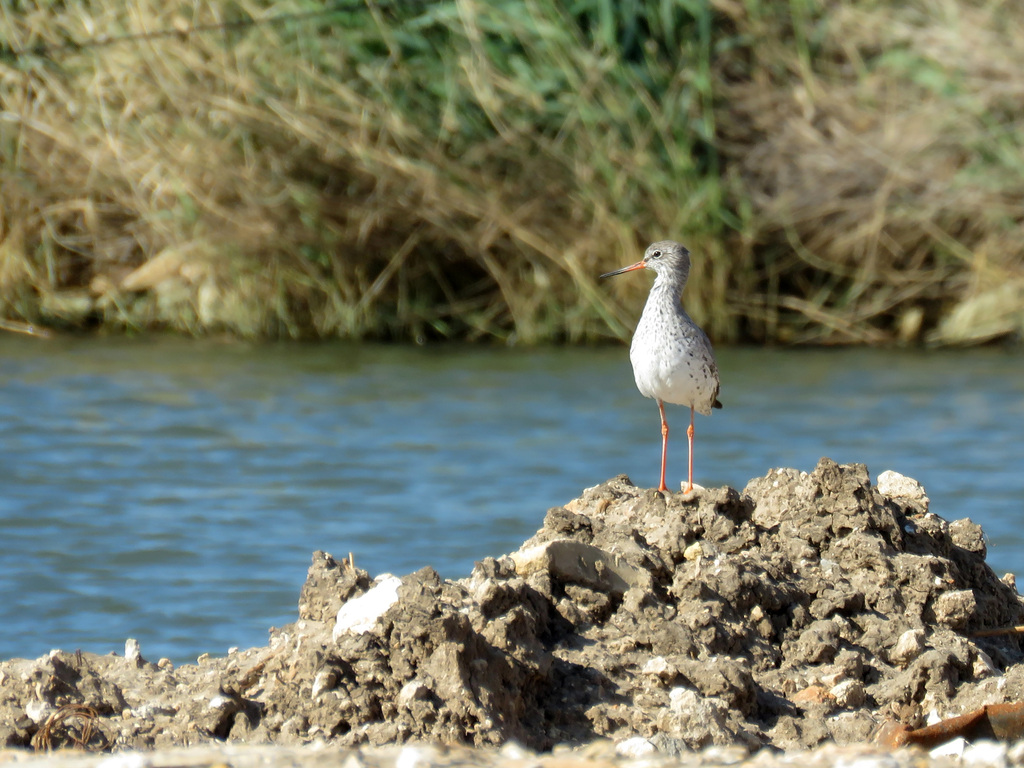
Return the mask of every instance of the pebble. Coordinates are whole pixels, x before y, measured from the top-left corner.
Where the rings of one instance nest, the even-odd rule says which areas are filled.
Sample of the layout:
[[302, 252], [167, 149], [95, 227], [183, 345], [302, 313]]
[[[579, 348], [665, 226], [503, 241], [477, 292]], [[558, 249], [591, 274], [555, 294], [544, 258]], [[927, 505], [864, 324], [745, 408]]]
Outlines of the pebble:
[[967, 744], [966, 740], [962, 737], [958, 737], [943, 743], [935, 747], [929, 751], [929, 755], [934, 758], [947, 757], [954, 757], [958, 758], [962, 757], [965, 748]]
[[430, 691], [423, 683], [418, 680], [414, 679], [405, 684], [400, 691], [397, 697], [397, 703], [401, 706], [408, 708], [414, 701], [425, 699], [429, 696]]
[[232, 703], [231, 699], [221, 694], [218, 694], [211, 698], [208, 704], [208, 709], [221, 709], [229, 707]]
[[138, 666], [144, 663], [141, 653], [141, 649], [139, 641], [134, 638], [128, 638], [125, 643], [125, 652], [124, 652], [126, 660]]
[[953, 628], [963, 628], [973, 616], [977, 607], [977, 602], [972, 590], [954, 590], [942, 594], [933, 602], [933, 608], [937, 622]]
[[507, 741], [499, 750], [499, 755], [503, 758], [510, 760], [531, 762], [537, 754], [515, 741]]
[[365, 593], [344, 603], [338, 611], [333, 632], [334, 641], [346, 633], [362, 634], [371, 630], [382, 615], [398, 601], [398, 589], [402, 580], [390, 573], [379, 576], [376, 585]]
[[325, 691], [333, 689], [337, 683], [337, 673], [333, 670], [328, 670], [324, 669], [317, 673], [312, 684], [311, 697], [314, 701]]
[[865, 701], [866, 695], [863, 683], [859, 680], [851, 680], [842, 681], [830, 689], [830, 694], [834, 697], [837, 704], [842, 707], [856, 708], [862, 705]]
[[990, 656], [981, 649], [976, 649], [977, 656], [973, 662], [972, 671], [974, 676], [979, 679], [985, 677], [996, 676], [1000, 674], [999, 670], [997, 669]]
[[985, 740], [969, 744], [960, 756], [964, 766], [975, 766], [979, 768], [998, 768], [1007, 764], [1007, 747], [1005, 743]]
[[643, 674], [654, 676], [662, 680], [668, 680], [674, 677], [678, 674], [678, 670], [672, 665], [662, 656], [656, 656], [647, 661], [642, 670]]
[[653, 743], [647, 739], [639, 736], [620, 741], [615, 747], [615, 751], [618, 755], [635, 758], [644, 757], [656, 753], [657, 749]]
[[700, 698], [696, 692], [690, 689], [682, 687], [676, 687], [669, 692], [670, 705], [673, 711], [684, 712], [699, 706]]
[[923, 630], [919, 629], [910, 629], [901, 634], [889, 655], [891, 662], [902, 665], [906, 665], [920, 654], [924, 650], [925, 644], [924, 640], [925, 634]]
[[435, 747], [431, 745], [406, 745], [401, 748], [394, 763], [394, 768], [421, 768], [425, 766], [435, 765], [440, 757], [440, 751]]
[[922, 485], [916, 480], [891, 470], [887, 470], [878, 475], [876, 486], [879, 492], [886, 496], [911, 499], [922, 502], [926, 511], [929, 500]]
[[44, 722], [55, 709], [52, 705], [45, 701], [37, 700], [29, 702], [25, 707], [25, 712], [31, 720], [38, 724]]

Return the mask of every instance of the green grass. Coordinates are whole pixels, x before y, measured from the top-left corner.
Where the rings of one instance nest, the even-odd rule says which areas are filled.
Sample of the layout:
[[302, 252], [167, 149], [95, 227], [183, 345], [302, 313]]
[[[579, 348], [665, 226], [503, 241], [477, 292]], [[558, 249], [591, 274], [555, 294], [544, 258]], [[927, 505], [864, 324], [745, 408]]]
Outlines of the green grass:
[[[1021, 21], [1010, 4], [772, 2], [463, 1], [374, 5], [322, 15], [0, 60], [0, 319], [52, 326], [235, 334], [244, 337], [324, 337], [579, 342], [629, 334], [649, 282], [641, 279], [599, 285], [595, 275], [638, 259], [647, 242], [671, 236], [688, 244], [696, 261], [684, 302], [715, 340], [814, 343], [972, 343], [1022, 332], [1024, 283], [1020, 229], [1024, 208]], [[317, 10], [315, 2], [177, 4], [154, 1], [37, 2], [0, 12], [0, 40], [21, 49]], [[973, 321], [972, 305], [1002, 321]]]

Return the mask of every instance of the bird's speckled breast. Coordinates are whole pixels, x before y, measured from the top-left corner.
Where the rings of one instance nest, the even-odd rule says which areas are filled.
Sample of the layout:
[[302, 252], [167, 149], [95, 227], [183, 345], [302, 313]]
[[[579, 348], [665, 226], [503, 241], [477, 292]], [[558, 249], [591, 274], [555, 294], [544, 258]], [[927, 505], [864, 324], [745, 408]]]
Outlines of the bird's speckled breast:
[[702, 415], [710, 415], [719, 390], [718, 371], [710, 343], [705, 333], [690, 320], [681, 306], [676, 310], [670, 302], [660, 301], [652, 294], [645, 308], [631, 343], [630, 355], [637, 387], [644, 396], [683, 406], [691, 406]]

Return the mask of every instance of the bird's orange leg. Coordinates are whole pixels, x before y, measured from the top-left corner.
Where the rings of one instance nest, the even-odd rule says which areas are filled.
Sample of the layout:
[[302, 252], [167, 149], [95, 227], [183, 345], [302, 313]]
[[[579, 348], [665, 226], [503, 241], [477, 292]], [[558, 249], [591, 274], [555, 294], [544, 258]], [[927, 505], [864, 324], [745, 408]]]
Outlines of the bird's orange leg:
[[662, 447], [660, 482], [659, 491], [667, 491], [665, 480], [667, 456], [667, 445], [669, 429], [665, 415], [662, 400], [657, 399], [661, 420], [661, 431], [663, 440]]
[[687, 430], [689, 452], [688, 465], [688, 483], [683, 493], [690, 493], [693, 489], [693, 443], [695, 430], [694, 429], [694, 408], [691, 406], [691, 415], [690, 424]]

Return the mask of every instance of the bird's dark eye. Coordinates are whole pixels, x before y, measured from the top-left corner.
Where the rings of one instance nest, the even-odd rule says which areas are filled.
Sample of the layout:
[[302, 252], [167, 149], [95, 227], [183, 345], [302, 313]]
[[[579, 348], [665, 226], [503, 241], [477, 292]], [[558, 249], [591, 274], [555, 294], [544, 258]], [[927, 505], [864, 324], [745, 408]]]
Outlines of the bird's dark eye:
[[661, 257], [662, 253], [660, 250], [657, 250], [652, 253], [652, 258], [657, 258]]

